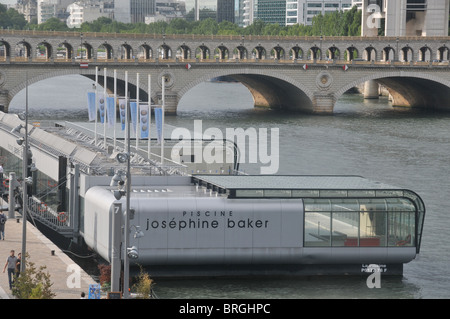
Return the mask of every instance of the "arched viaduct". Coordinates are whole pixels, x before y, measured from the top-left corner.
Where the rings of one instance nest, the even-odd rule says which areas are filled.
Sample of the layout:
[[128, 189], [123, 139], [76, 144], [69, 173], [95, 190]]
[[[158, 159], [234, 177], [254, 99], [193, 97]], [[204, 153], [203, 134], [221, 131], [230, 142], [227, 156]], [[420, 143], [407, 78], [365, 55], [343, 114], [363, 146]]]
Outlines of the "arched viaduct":
[[[72, 74], [79, 74], [94, 80], [97, 66], [100, 86], [104, 84], [103, 75], [106, 68], [108, 90], [113, 90], [113, 70], [117, 71], [119, 95], [124, 95], [125, 70], [128, 74], [129, 90], [131, 97], [136, 97], [137, 72], [140, 74], [140, 99], [147, 101], [147, 74], [151, 75], [151, 96], [154, 104], [160, 103], [162, 75], [166, 77], [166, 111], [175, 115], [178, 103], [185, 93], [198, 84], [216, 77], [229, 76], [243, 83], [253, 95], [255, 106], [259, 106], [320, 113], [331, 113], [337, 99], [348, 90], [362, 83], [373, 80], [385, 86], [391, 92], [394, 106], [450, 108], [449, 47], [449, 37], [423, 38], [349, 37], [269, 37], [130, 35], [60, 32], [8, 31], [3, 29], [0, 33], [0, 103], [6, 111], [11, 100], [25, 86], [27, 78], [29, 84], [51, 77]], [[86, 63], [82, 69], [80, 62]]]

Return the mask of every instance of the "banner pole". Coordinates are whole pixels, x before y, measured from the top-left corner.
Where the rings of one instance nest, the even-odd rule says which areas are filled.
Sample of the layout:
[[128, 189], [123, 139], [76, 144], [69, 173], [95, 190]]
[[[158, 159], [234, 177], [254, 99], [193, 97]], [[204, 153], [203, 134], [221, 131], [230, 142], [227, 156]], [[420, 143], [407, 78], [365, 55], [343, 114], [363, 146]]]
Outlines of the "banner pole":
[[104, 68], [104, 92], [103, 96], [104, 102], [104, 124], [104, 145], [105, 149], [107, 148], [106, 139], [106, 134], [107, 116], [107, 111], [106, 109], [107, 105], [106, 101], [107, 87], [107, 68]]
[[161, 140], [161, 165], [163, 165], [164, 161], [164, 129], [165, 111], [165, 76], [162, 76], [162, 117]]
[[136, 110], [137, 108], [136, 121], [136, 152], [138, 152], [139, 135], [140, 129], [140, 115], [139, 90], [139, 73], [137, 73], [137, 77], [136, 92], [137, 105]]
[[113, 120], [114, 126], [113, 137], [114, 147], [114, 151], [116, 148], [116, 129], [117, 111], [116, 109], [117, 105], [117, 71], [115, 68], [114, 73], [114, 122]]
[[97, 125], [98, 109], [97, 104], [98, 106], [98, 66], [96, 66], [95, 75], [95, 125], [94, 136], [94, 140], [95, 146], [97, 143]]
[[151, 157], [151, 120], [152, 114], [151, 116], [152, 111], [151, 106], [151, 76], [152, 75], [148, 74], [148, 110], [149, 114], [148, 129], [148, 158], [150, 161]]
[[[125, 116], [125, 125], [126, 131], [128, 128], [128, 124], [129, 126], [128, 119], [128, 99], [128, 71], [125, 71], [125, 111], [126, 109]], [[127, 144], [129, 144], [129, 140], [128, 139]], [[126, 152], [126, 149], [125, 150]]]

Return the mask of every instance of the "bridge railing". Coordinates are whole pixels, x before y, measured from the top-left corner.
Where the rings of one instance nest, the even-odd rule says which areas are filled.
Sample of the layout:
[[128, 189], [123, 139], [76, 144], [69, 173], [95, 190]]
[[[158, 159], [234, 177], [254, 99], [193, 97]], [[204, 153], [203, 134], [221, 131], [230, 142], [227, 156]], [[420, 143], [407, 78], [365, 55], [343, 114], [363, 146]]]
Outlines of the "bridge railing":
[[[184, 34], [167, 34], [145, 33], [116, 33], [94, 32], [60, 31], [23, 30], [0, 29], [0, 35], [29, 36], [47, 37], [51, 36], [68, 38], [72, 37], [77, 38], [83, 37], [84, 39], [89, 38], [117, 38], [140, 39], [168, 39], [199, 40], [208, 40], [239, 41], [243, 40], [250, 41], [262, 41], [266, 40], [271, 41], [275, 40], [282, 41], [350, 41], [354, 42], [359, 41], [379, 41], [386, 42], [407, 41], [411, 42], [416, 41], [422, 41], [423, 43], [424, 38], [420, 36], [387, 37], [385, 36], [370, 37], [352, 36], [283, 36], [249, 35], [206, 35]], [[425, 38], [429, 41], [449, 41], [449, 36], [432, 36]]]
[[137, 63], [162, 63], [166, 64], [179, 63], [241, 63], [250, 64], [256, 63], [271, 64], [269, 63], [277, 64], [281, 63], [286, 64], [298, 64], [337, 65], [346, 65], [365, 66], [369, 65], [386, 66], [409, 66], [413, 67], [436, 66], [450, 66], [449, 61], [375, 61], [355, 60], [351, 61], [345, 60], [337, 60], [325, 59], [319, 60], [286, 58], [276, 59], [269, 57], [261, 59], [252, 58], [248, 59], [229, 58], [225, 59], [214, 58], [204, 59], [182, 59], [178, 58], [162, 59], [145, 59], [141, 58], [127, 59], [82, 59], [50, 58], [41, 58], [15, 57], [11, 58], [7, 57], [0, 57], [0, 63], [79, 63], [83, 62], [92, 63], [118, 63], [122, 64]]

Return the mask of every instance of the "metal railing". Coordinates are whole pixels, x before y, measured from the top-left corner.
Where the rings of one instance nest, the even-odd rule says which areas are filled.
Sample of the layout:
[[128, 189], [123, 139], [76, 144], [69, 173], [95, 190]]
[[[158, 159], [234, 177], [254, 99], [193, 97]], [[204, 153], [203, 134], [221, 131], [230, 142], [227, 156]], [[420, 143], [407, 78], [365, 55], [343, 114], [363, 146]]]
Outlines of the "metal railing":
[[65, 234], [71, 235], [73, 232], [73, 225], [72, 216], [67, 212], [58, 212], [53, 209], [44, 202], [43, 202], [34, 196], [28, 197], [28, 212], [33, 220], [37, 220], [50, 228], [55, 230], [59, 233], [64, 235]]

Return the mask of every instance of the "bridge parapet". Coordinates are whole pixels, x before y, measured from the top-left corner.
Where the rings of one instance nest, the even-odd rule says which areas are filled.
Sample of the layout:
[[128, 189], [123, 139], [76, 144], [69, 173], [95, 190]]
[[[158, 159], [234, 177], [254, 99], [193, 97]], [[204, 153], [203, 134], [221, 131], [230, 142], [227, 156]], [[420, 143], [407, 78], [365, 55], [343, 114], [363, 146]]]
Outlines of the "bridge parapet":
[[110, 61], [116, 59], [157, 59], [168, 60], [177, 58], [190, 59], [194, 58], [205, 59], [216, 59], [263, 60], [267, 59], [278, 60], [345, 60], [349, 61], [359, 59], [370, 61], [421, 61], [450, 60], [450, 37], [333, 37], [323, 36], [319, 37], [269, 36], [187, 35], [101, 33], [90, 33], [51, 31], [0, 30], [0, 54], [5, 58], [25, 57], [32, 58], [38, 57], [71, 59], [77, 57], [81, 51], [86, 58]]

